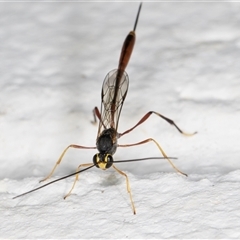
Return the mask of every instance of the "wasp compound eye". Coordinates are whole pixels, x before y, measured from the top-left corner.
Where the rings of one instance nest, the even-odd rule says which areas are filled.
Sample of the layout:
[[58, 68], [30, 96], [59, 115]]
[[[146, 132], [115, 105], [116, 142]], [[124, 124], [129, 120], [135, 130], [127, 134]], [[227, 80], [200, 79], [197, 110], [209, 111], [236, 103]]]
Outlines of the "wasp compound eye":
[[93, 157], [93, 162], [95, 166], [99, 168], [98, 163], [98, 158], [99, 160], [98, 155], [100, 154], [95, 154]]
[[112, 166], [113, 162], [113, 157], [112, 156], [108, 154], [108, 156], [107, 154], [105, 158], [106, 160], [106, 168], [110, 168]]

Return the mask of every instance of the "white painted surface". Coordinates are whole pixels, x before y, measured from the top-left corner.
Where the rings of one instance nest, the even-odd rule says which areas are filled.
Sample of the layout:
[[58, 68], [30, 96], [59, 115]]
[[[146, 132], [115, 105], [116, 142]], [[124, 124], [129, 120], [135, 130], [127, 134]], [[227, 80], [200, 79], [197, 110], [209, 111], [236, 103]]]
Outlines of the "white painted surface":
[[[130, 80], [130, 86], [120, 120], [119, 133], [135, 125], [148, 110], [155, 110], [172, 119], [186, 132], [199, 131], [196, 136], [188, 138], [180, 135], [172, 126], [155, 116], [151, 118], [132, 132], [119, 140], [120, 144], [133, 143], [151, 137], [158, 141], [169, 156], [179, 157], [174, 163], [190, 176], [186, 178], [176, 173], [165, 160], [145, 162], [118, 164], [119, 168], [128, 174], [138, 215], [132, 215], [129, 196], [126, 191], [125, 179], [112, 170], [104, 171], [93, 169], [82, 174], [71, 196], [65, 202], [62, 198], [70, 189], [73, 177], [13, 201], [14, 196], [40, 185], [38, 181], [49, 173], [64, 148], [72, 143], [88, 146], [95, 146], [97, 127], [91, 124], [93, 106], [100, 106], [100, 93], [103, 80], [108, 72], [117, 67], [121, 46], [128, 32], [132, 29], [139, 3], [1, 3], [0, 10], [1, 65], [0, 94], [0, 203], [1, 238], [207, 238], [239, 238], [240, 204], [240, 163], [239, 159], [240, 115], [240, 70], [240, 3], [169, 3], [144, 3], [138, 24], [136, 45], [127, 70]], [[66, 154], [62, 163], [55, 173], [53, 179], [74, 172], [79, 164], [93, 161], [94, 150], [72, 150]], [[114, 159], [128, 159], [151, 156], [160, 156], [158, 149], [151, 143], [137, 147], [118, 149]]]

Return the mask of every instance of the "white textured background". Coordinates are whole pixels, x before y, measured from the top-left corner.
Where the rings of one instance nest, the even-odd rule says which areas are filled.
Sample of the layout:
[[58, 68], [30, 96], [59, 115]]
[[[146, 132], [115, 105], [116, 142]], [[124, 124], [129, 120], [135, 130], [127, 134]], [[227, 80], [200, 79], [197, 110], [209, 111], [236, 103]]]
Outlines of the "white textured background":
[[[120, 144], [137, 142], [149, 137], [156, 139], [169, 156], [179, 157], [175, 164], [189, 175], [188, 179], [175, 172], [165, 160], [123, 164], [117, 166], [129, 175], [137, 216], [132, 214], [129, 197], [126, 191], [125, 179], [112, 170], [104, 171], [93, 169], [83, 173], [71, 196], [65, 202], [62, 198], [70, 189], [73, 177], [26, 196], [13, 200], [14, 196], [38, 186], [38, 181], [49, 172], [65, 147], [71, 143], [89, 146], [95, 146], [97, 127], [91, 124], [93, 106], [100, 106], [100, 93], [103, 80], [108, 72], [117, 67], [121, 47], [124, 39], [133, 26], [139, 3], [16, 3], [0, 3], [0, 87], [1, 91], [0, 98], [0, 237], [5, 238], [202, 238], [240, 238], [240, 160], [239, 156], [240, 116], [240, 3], [165, 3], [144, 3], [137, 28], [137, 39], [134, 51], [127, 70], [130, 80], [129, 92], [120, 119], [119, 133], [130, 128], [149, 110], [155, 110], [172, 119], [186, 132], [199, 131], [196, 136], [188, 138], [180, 135], [172, 126], [155, 116], [119, 141]], [[80, 163], [91, 162], [95, 150], [77, 150], [71, 149], [54, 175], [53, 179], [73, 172]], [[161, 155], [155, 145], [151, 143], [137, 147], [118, 149], [114, 159], [127, 159]]]

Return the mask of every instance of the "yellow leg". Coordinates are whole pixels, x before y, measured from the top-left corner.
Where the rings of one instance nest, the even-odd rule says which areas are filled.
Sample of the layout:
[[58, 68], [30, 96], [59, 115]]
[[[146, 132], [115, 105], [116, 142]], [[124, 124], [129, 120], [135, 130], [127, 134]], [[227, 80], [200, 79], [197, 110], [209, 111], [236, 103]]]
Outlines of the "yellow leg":
[[188, 174], [184, 173], [177, 168], [167, 156], [161, 147], [156, 140], [155, 140], [151, 138], [150, 138], [148, 139], [147, 139], [143, 141], [133, 144], [117, 145], [120, 147], [126, 147], [135, 146], [147, 143], [151, 141], [153, 141], [155, 143], [162, 154], [168, 161], [175, 170], [181, 174], [185, 175], [186, 177], [187, 175]]
[[134, 215], [135, 213], [136, 215], [136, 212], [134, 204], [132, 197], [130, 186], [129, 182], [128, 177], [125, 173], [120, 170], [113, 165], [113, 167], [117, 172], [126, 177], [127, 190], [130, 196], [131, 203]]
[[78, 145], [70, 144], [72, 145], [70, 145], [65, 149], [56, 163], [53, 169], [52, 170], [44, 179], [40, 180], [40, 182], [42, 182], [50, 178], [53, 174], [57, 166], [61, 163], [62, 159], [64, 156], [66, 152], [69, 148], [73, 148], [88, 149], [96, 149], [96, 147], [86, 147]]
[[[68, 193], [68, 194], [65, 195], [64, 198], [65, 199], [70, 195], [75, 186], [76, 182], [77, 182], [79, 173], [77, 173], [73, 184], [72, 187]], [[80, 164], [77, 169], [76, 172], [78, 172], [79, 171], [81, 167], [87, 167], [93, 165], [92, 163], [87, 163], [89, 164]]]

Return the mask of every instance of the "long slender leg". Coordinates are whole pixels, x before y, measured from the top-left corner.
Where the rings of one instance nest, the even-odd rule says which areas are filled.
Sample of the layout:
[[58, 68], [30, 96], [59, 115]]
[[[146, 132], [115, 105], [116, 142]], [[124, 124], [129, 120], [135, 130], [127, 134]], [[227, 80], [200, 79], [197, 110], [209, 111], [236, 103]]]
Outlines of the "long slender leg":
[[130, 196], [131, 203], [134, 215], [135, 213], [136, 215], [136, 212], [134, 204], [132, 197], [130, 186], [129, 182], [128, 177], [125, 173], [120, 170], [113, 165], [113, 168], [120, 174], [126, 177], [127, 190]]
[[151, 141], [155, 143], [160, 151], [161, 151], [162, 155], [166, 158], [173, 168], [178, 172], [186, 176], [187, 176], [187, 174], [179, 170], [172, 162], [167, 156], [161, 147], [156, 140], [152, 139], [153, 138], [149, 138], [147, 139], [137, 143], [132, 144], [118, 145], [118, 147], [128, 147], [135, 146], [147, 143]]
[[94, 117], [93, 121], [90, 121], [94, 124], [97, 124], [97, 117], [100, 122], [101, 120], [101, 115], [97, 107], [96, 106], [93, 110], [93, 119]]
[[57, 166], [61, 163], [62, 159], [64, 156], [66, 152], [69, 148], [73, 148], [88, 149], [96, 149], [96, 147], [88, 147], [77, 145], [72, 144], [70, 145], [65, 149], [56, 163], [52, 170], [44, 179], [40, 180], [40, 182], [42, 182], [50, 178], [54, 172]]
[[[65, 195], [64, 198], [65, 199], [70, 195], [72, 191], [75, 186], [76, 182], [77, 182], [79, 173], [77, 173], [73, 184], [72, 187], [68, 193], [68, 194]], [[94, 164], [92, 163], [88, 163], [86, 164], [80, 164], [77, 169], [76, 172], [78, 172], [79, 171], [81, 167], [88, 167]]]
[[99, 120], [99, 124], [98, 133], [97, 135], [99, 136], [100, 135], [102, 130], [101, 129], [102, 126], [105, 130], [106, 128], [106, 127], [103, 122], [102, 119], [101, 114], [98, 108], [99, 107], [95, 107], [93, 110], [94, 120], [95, 118], [94, 122], [95, 120], [96, 122], [96, 116]]
[[138, 126], [144, 122], [153, 114], [155, 114], [160, 117], [167, 121], [168, 123], [176, 127], [178, 131], [182, 134], [186, 136], [191, 136], [197, 133], [198, 132], [195, 132], [191, 134], [183, 132], [174, 122], [174, 121], [162, 115], [161, 114], [154, 111], [149, 111], [149, 112], [142, 117], [142, 118], [136, 125], [122, 133], [119, 133], [119, 135], [120, 137], [130, 132], [136, 128]]

